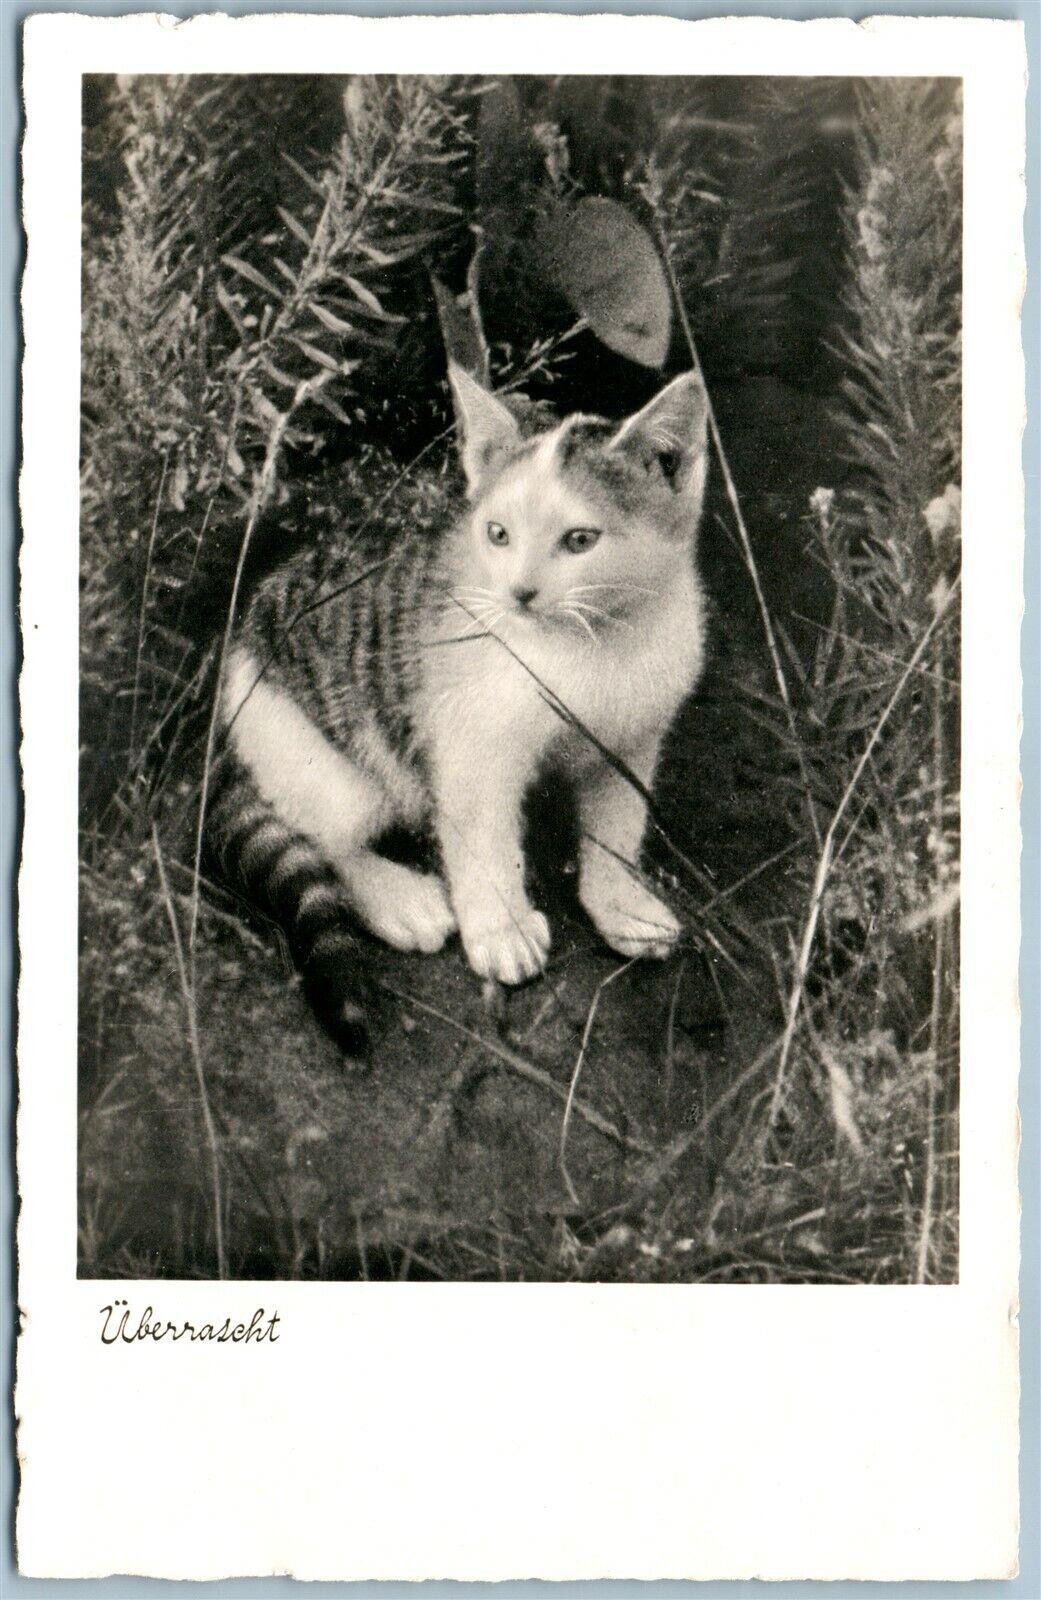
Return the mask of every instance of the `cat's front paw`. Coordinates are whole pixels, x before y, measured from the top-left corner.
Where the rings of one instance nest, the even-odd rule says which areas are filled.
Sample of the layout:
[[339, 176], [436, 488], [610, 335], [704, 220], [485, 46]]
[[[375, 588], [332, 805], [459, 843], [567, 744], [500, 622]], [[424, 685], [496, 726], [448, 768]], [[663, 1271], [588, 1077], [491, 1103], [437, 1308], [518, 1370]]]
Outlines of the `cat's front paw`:
[[479, 975], [509, 985], [518, 985], [536, 976], [545, 968], [550, 946], [549, 924], [543, 914], [529, 908], [509, 918], [501, 910], [494, 918], [486, 921], [461, 919], [461, 936], [470, 966]]
[[580, 894], [581, 902], [606, 943], [619, 953], [631, 958], [642, 957], [664, 959], [673, 952], [681, 932], [681, 925], [670, 909], [633, 877], [616, 877], [607, 884], [581, 885]]

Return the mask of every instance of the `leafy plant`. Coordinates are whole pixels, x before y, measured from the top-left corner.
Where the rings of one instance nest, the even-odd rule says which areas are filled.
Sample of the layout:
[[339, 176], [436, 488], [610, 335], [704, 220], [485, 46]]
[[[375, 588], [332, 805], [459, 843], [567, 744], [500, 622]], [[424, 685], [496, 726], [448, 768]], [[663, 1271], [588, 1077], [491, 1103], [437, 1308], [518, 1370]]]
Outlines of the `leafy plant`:
[[[952, 85], [914, 81], [274, 78], [91, 80], [85, 150], [82, 486], [82, 1271], [802, 1281], [949, 1281], [957, 1272], [957, 894], [960, 110]], [[712, 402], [713, 488], [700, 540], [718, 608], [707, 680], [674, 729], [658, 784], [651, 865], [690, 929], [672, 967], [620, 969], [589, 938], [556, 871], [560, 949], [550, 978], [488, 1014], [454, 953], [420, 964], [372, 953], [385, 1008], [385, 1066], [368, 1099], [340, 1082], [294, 992], [276, 937], [198, 874], [197, 844], [219, 662], [250, 575], [293, 548], [379, 528], [389, 552], [406, 527], [436, 530], [457, 506], [444, 378], [446, 349], [512, 403], [625, 413], [670, 371], [701, 364]], [[768, 446], [782, 459], [779, 493], [762, 494], [758, 464]], [[736, 421], [754, 445], [744, 463], [729, 434]]]
[[662, 368], [669, 351], [672, 303], [661, 260], [649, 235], [622, 205], [607, 198], [586, 196], [571, 208], [556, 202], [545, 209], [539, 233], [539, 242], [550, 278], [576, 312], [585, 317], [594, 333], [612, 350], [645, 367]]
[[[319, 454], [330, 419], [349, 430], [362, 418], [357, 381], [386, 363], [407, 320], [392, 304], [404, 272], [419, 272], [435, 242], [460, 226], [451, 178], [462, 157], [452, 97], [433, 79], [354, 82], [344, 90], [343, 123], [333, 150], [306, 166], [285, 152], [296, 189], [266, 211], [247, 195], [239, 142], [231, 156], [213, 135], [215, 123], [243, 134], [242, 90], [234, 80], [130, 78], [112, 88], [108, 116], [121, 130], [124, 176], [116, 191], [112, 228], [87, 231], [84, 256], [83, 560], [87, 592], [84, 636], [91, 717], [107, 721], [109, 748], [125, 740], [133, 762], [186, 690], [185, 668], [225, 610], [237, 557], [265, 509], [285, 493], [285, 454]], [[253, 230], [244, 241], [231, 235], [247, 218]]]
[[863, 87], [856, 178], [848, 190], [845, 215], [849, 271], [840, 346], [847, 369], [835, 409], [853, 479], [840, 494], [823, 487], [814, 494], [806, 524], [812, 550], [829, 576], [834, 603], [808, 671], [798, 667], [814, 802], [827, 826], [793, 956], [784, 1040], [771, 1105], [772, 1124], [786, 1101], [785, 1071], [794, 1063], [829, 1086], [842, 1136], [860, 1153], [862, 1120], [890, 1147], [898, 1132], [881, 1107], [899, 1107], [915, 1226], [906, 1248], [910, 1277], [944, 1276], [957, 1246], [950, 1229], [957, 1098], [957, 964], [958, 758], [960, 370], [960, 118], [954, 88], [906, 80]]

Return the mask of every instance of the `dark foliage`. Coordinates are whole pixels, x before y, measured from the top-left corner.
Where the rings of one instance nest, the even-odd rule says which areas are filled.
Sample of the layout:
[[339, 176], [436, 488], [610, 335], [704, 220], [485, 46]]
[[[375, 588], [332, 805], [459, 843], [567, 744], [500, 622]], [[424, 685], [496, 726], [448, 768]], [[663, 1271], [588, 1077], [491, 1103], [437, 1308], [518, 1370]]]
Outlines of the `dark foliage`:
[[[957, 1023], [960, 110], [953, 84], [799, 79], [346, 79], [277, 77], [87, 79], [84, 92], [82, 556], [81, 1271], [101, 1275], [410, 1276], [731, 1281], [950, 1281], [957, 1273]], [[382, 1055], [370, 1085], [346, 1085], [291, 982], [277, 933], [198, 876], [196, 842], [214, 687], [229, 612], [255, 575], [299, 545], [379, 529], [390, 551], [401, 527], [437, 517], [458, 497], [444, 375], [446, 330], [501, 387], [555, 407], [623, 415], [692, 361], [705, 369], [722, 442], [701, 542], [715, 612], [712, 667], [671, 736], [648, 863], [689, 929], [673, 963], [620, 972], [574, 907], [568, 829], [542, 830], [543, 891], [558, 930], [549, 978], [509, 999], [480, 996], [456, 949], [423, 960], [370, 951], [383, 1009]], [[569, 1083], [580, 1076], [574, 1114], [562, 1121]]]

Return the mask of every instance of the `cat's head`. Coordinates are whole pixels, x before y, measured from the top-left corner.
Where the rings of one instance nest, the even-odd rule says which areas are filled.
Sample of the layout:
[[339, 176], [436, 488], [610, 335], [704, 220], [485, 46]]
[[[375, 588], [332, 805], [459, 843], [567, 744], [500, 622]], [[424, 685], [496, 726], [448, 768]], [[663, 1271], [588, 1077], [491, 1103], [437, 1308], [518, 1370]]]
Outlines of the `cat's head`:
[[450, 373], [459, 426], [461, 458], [468, 485], [470, 507], [458, 534], [457, 575], [461, 603], [488, 625], [514, 618], [523, 626], [561, 626], [593, 634], [639, 612], [666, 593], [683, 567], [689, 571], [707, 475], [707, 401], [700, 377], [690, 372], [669, 383], [650, 403], [620, 426], [578, 414], [531, 435], [511, 408], [452, 363]]

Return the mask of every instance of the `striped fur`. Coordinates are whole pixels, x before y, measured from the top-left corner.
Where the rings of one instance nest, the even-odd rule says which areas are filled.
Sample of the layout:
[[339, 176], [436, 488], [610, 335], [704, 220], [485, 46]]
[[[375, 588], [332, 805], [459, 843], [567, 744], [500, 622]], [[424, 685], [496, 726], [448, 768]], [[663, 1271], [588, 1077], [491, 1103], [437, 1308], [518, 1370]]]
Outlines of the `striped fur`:
[[[643, 885], [636, 870], [659, 745], [669, 722], [701, 671], [705, 621], [692, 550], [705, 479], [705, 411], [700, 383], [679, 379], [619, 431], [589, 418], [570, 419], [536, 433], [518, 424], [516, 412], [456, 372], [454, 378], [470, 504], [453, 506], [440, 531], [416, 526], [397, 538], [393, 550], [371, 533], [298, 555], [260, 584], [236, 633], [222, 681], [222, 745], [207, 829], [223, 874], [282, 924], [316, 1013], [350, 1059], [364, 1054], [366, 1000], [353, 928], [358, 922], [400, 950], [434, 951], [458, 928], [469, 964], [482, 976], [517, 984], [541, 971], [549, 949], [549, 925], [528, 899], [520, 834], [523, 797], [541, 770], [555, 764], [573, 775], [584, 830], [578, 894], [604, 939], [624, 954], [667, 955], [680, 931], [673, 914]], [[377, 852], [380, 835], [401, 827], [432, 832], [445, 877], [401, 866]], [[603, 753], [606, 748], [633, 772], [635, 787]]]
[[348, 1061], [361, 1064], [367, 1059], [369, 998], [358, 959], [358, 943], [351, 922], [350, 909], [336, 874], [311, 841], [282, 823], [273, 807], [263, 800], [245, 768], [226, 750], [216, 768], [207, 826], [208, 847], [213, 863], [228, 884], [241, 892], [282, 927], [313, 1010]]
[[333, 554], [309, 550], [271, 575], [259, 588], [249, 606], [225, 674], [223, 744], [206, 825], [212, 853], [223, 878], [282, 926], [314, 1011], [350, 1063], [360, 1065], [367, 1059], [370, 998], [359, 957], [358, 919], [341, 874], [333, 867], [331, 840], [323, 852], [314, 824], [303, 828], [283, 795], [263, 793], [242, 750], [241, 734], [259, 697], [285, 693], [331, 749], [381, 780], [393, 800], [375, 820], [376, 832], [398, 820], [420, 823], [427, 804], [408, 712], [416, 693], [417, 653], [410, 631], [424, 611], [432, 581], [432, 547], [416, 539], [390, 564], [375, 543], [360, 542]]

